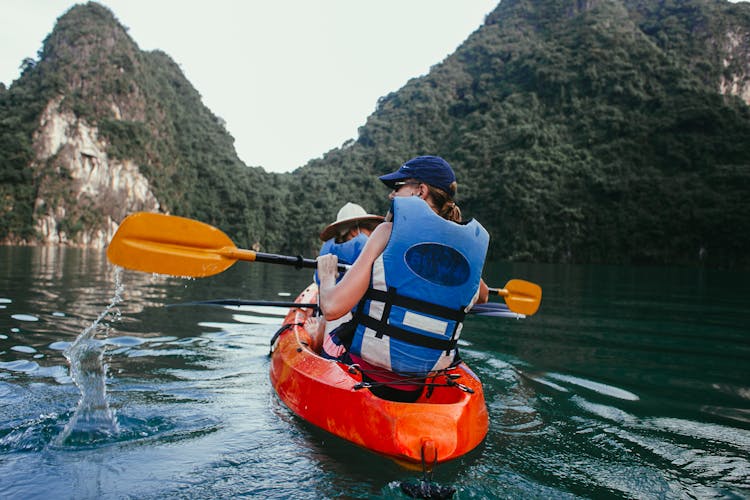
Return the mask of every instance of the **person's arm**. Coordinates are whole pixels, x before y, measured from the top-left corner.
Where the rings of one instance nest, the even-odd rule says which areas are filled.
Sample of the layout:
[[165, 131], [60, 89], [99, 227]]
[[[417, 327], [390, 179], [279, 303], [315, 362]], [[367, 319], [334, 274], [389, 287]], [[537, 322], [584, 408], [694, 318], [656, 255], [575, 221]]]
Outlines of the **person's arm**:
[[479, 293], [477, 301], [475, 303], [479, 304], [488, 302], [489, 298], [489, 289], [483, 279], [480, 279]]
[[326, 323], [325, 319], [320, 316], [310, 316], [305, 322], [305, 328], [310, 336], [310, 341], [309, 348], [316, 352], [320, 352], [322, 347]]
[[318, 257], [318, 275], [320, 280], [319, 291], [319, 303], [326, 320], [334, 320], [349, 312], [360, 300], [369, 286], [372, 268], [372, 264], [383, 251], [390, 236], [392, 223], [382, 223], [374, 230], [360, 255], [338, 284], [336, 282], [338, 257], [330, 254]]

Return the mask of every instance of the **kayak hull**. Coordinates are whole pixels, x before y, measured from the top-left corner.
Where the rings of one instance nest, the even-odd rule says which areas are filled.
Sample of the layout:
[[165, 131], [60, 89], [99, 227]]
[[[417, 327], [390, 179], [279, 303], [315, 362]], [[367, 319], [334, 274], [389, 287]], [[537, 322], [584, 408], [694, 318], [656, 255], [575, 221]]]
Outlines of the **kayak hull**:
[[[463, 362], [446, 374], [456, 377], [454, 381], [470, 390], [465, 392], [458, 387], [439, 385], [427, 391], [414, 403], [404, 403], [385, 400], [373, 395], [367, 388], [355, 389], [356, 385], [362, 381], [361, 374], [342, 363], [322, 358], [309, 348], [310, 336], [304, 326], [305, 321], [313, 312], [313, 308], [291, 308], [284, 321], [286, 328], [279, 334], [272, 347], [270, 378], [276, 393], [289, 409], [303, 419], [339, 437], [404, 464], [422, 464], [423, 458], [428, 464], [444, 462], [466, 454], [480, 444], [486, 435], [489, 421], [481, 383], [474, 373]], [[317, 287], [313, 284], [301, 293], [296, 302], [305, 304], [316, 303]], [[435, 378], [435, 384], [446, 384], [446, 375], [441, 375]]]

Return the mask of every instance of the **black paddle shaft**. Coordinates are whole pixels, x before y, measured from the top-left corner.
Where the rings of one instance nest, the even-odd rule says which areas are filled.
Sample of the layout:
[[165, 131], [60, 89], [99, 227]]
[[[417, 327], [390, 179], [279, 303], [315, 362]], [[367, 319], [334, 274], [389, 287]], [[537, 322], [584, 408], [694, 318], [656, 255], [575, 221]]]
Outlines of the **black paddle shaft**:
[[[301, 256], [291, 256], [272, 254], [259, 252], [255, 252], [255, 261], [260, 262], [271, 263], [294, 266], [299, 269], [305, 268], [316, 269], [317, 267], [317, 261], [313, 259], [308, 259]], [[350, 266], [345, 264], [339, 264], [338, 268], [340, 272], [346, 272]]]

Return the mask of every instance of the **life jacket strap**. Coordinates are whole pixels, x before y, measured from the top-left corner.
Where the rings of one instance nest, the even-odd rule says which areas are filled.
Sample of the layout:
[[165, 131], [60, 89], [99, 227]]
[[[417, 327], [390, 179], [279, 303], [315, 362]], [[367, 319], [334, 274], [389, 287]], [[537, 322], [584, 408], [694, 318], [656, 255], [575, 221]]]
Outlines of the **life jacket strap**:
[[372, 300], [385, 303], [385, 309], [383, 313], [384, 319], [389, 316], [391, 306], [396, 306], [415, 311], [433, 315], [448, 320], [458, 322], [462, 322], [465, 317], [465, 306], [458, 309], [449, 308], [428, 302], [398, 294], [396, 288], [391, 288], [387, 291], [385, 291], [369, 288], [362, 300]]
[[385, 324], [364, 314], [360, 321], [364, 326], [377, 332], [377, 336], [381, 337], [386, 334], [390, 337], [416, 346], [449, 352], [456, 348], [457, 340], [453, 339], [440, 339], [426, 336], [422, 334], [417, 334], [389, 324]]

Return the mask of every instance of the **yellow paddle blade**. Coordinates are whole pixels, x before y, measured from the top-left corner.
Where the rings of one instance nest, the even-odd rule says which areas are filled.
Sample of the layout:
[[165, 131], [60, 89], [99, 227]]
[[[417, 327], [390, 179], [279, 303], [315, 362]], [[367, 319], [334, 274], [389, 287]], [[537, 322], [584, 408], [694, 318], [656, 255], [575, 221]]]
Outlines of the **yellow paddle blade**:
[[244, 260], [254, 260], [254, 253], [248, 250], [238, 250], [229, 237], [217, 228], [201, 222], [181, 217], [152, 213], [140, 212], [131, 215], [124, 219], [111, 241], [107, 250], [107, 256], [111, 263], [128, 269], [184, 277], [204, 277], [220, 273], [230, 267], [240, 258]]
[[540, 304], [542, 295], [542, 291], [539, 285], [524, 280], [514, 279], [507, 282], [505, 288], [497, 290], [498, 295], [503, 296], [506, 303], [511, 311], [529, 316], [536, 313]]

